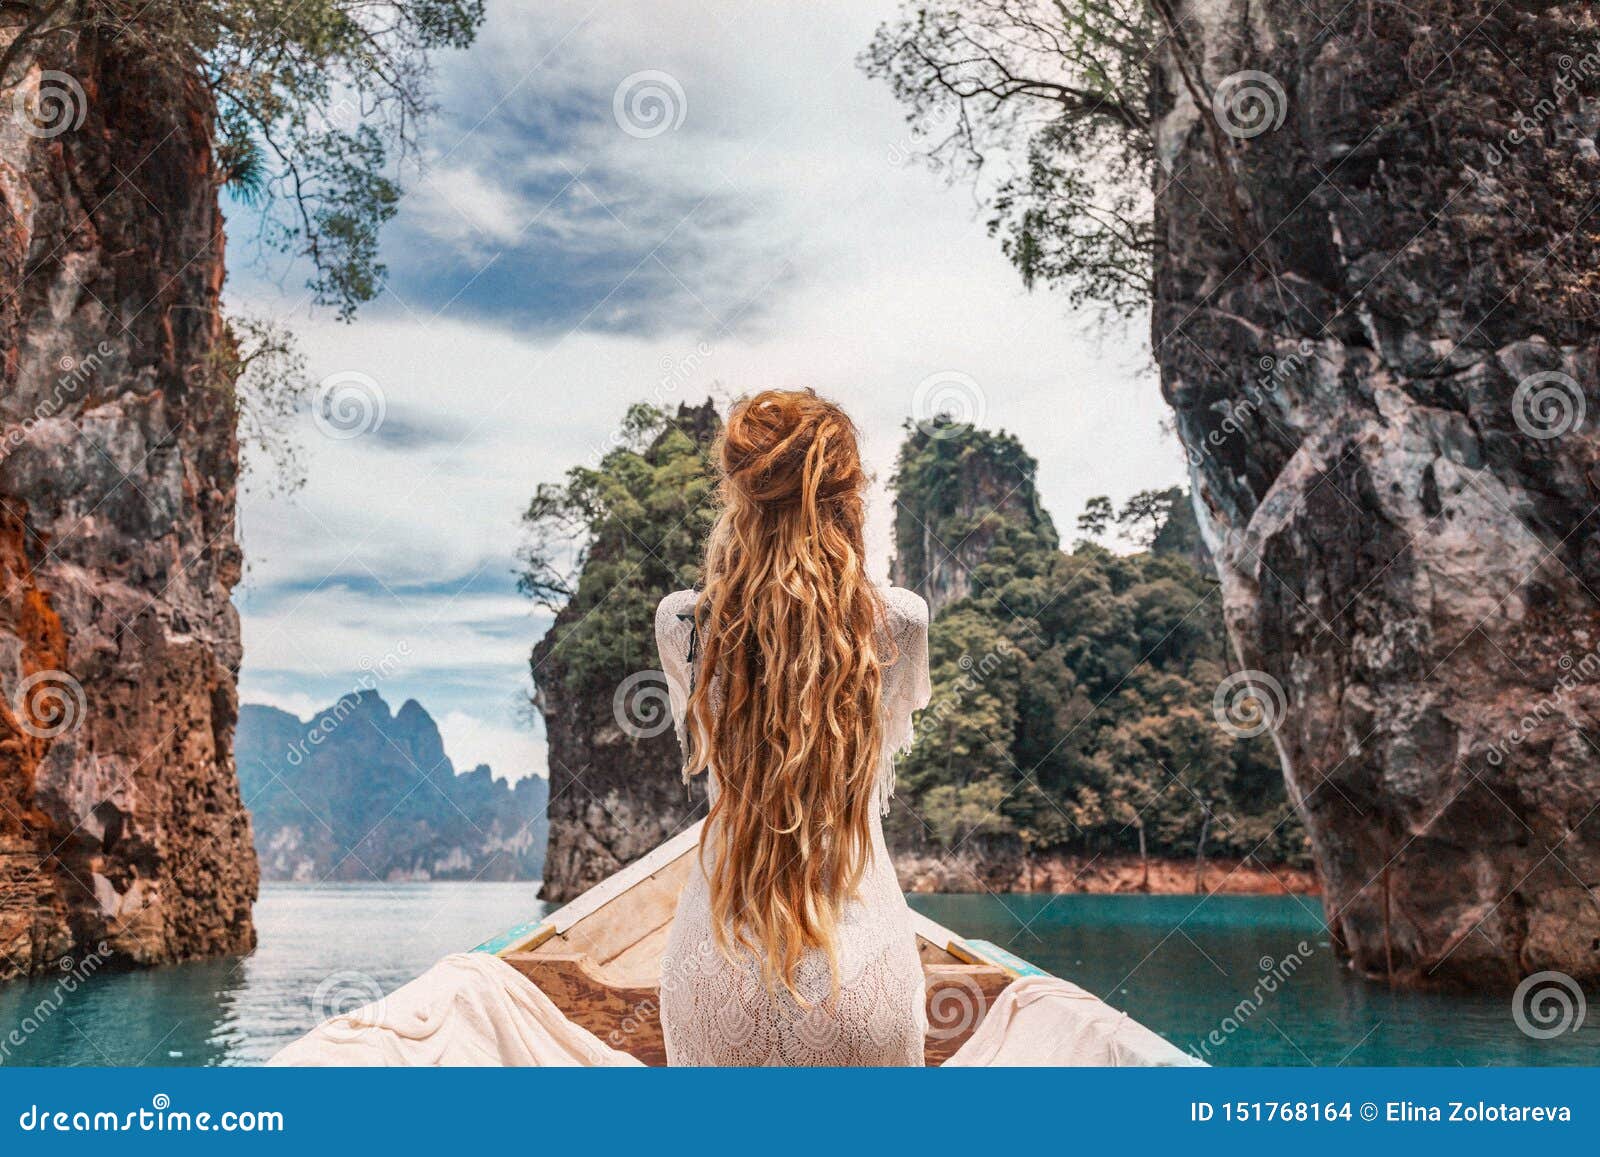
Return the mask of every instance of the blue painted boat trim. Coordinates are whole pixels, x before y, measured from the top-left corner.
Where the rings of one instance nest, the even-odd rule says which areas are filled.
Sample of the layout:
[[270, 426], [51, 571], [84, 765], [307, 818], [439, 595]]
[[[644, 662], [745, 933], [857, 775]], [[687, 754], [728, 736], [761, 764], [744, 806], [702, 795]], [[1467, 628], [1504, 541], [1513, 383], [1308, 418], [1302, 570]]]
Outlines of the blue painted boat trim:
[[1050, 974], [1007, 950], [986, 940], [964, 938], [962, 943], [971, 949], [973, 954], [1010, 972], [1016, 977], [1031, 976], [1049, 976]]
[[475, 947], [472, 951], [500, 954], [530, 939], [544, 924], [544, 920], [533, 920], [517, 925], [503, 933]]

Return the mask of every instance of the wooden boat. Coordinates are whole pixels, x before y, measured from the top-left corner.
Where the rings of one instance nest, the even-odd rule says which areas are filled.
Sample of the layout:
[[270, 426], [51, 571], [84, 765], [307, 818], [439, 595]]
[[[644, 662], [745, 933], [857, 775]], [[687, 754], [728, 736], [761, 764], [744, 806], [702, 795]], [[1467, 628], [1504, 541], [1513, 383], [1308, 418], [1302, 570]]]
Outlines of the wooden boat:
[[[666, 1057], [659, 1015], [659, 975], [670, 923], [698, 847], [702, 824], [696, 824], [549, 915], [513, 928], [474, 950], [495, 953], [536, 983], [570, 1019], [590, 1030], [601, 1040], [652, 1065], [665, 1065]], [[924, 1062], [939, 1065], [968, 1040], [999, 993], [1017, 977], [1047, 973], [988, 941], [964, 938], [914, 911], [912, 916], [925, 975], [929, 1023]], [[1099, 1002], [1093, 995], [1082, 991], [1084, 1000]]]

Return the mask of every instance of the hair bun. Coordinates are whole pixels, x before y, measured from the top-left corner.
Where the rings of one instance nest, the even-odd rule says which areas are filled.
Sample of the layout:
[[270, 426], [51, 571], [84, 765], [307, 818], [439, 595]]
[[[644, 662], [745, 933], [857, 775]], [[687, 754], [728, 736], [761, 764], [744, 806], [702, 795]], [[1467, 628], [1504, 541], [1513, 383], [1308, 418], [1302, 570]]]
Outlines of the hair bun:
[[840, 408], [809, 390], [767, 390], [737, 404], [729, 414], [721, 443], [721, 464], [724, 477], [745, 497], [757, 503], [779, 505], [807, 500], [820, 502], [858, 494], [866, 483], [856, 446], [856, 429]]

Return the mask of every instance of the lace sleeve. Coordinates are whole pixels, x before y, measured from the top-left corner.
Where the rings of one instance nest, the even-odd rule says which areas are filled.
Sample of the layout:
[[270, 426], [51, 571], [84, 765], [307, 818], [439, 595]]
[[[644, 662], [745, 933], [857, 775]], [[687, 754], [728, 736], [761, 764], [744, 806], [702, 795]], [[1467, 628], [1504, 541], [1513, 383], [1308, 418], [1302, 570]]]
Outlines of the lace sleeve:
[[661, 600], [656, 613], [655, 632], [661, 670], [666, 682], [673, 723], [683, 756], [682, 771], [684, 781], [688, 782], [686, 716], [691, 686], [691, 670], [688, 658], [692, 633], [692, 620], [679, 616], [692, 615], [696, 599], [694, 591], [679, 591]]
[[883, 765], [880, 774], [880, 811], [887, 816], [895, 787], [894, 759], [909, 750], [914, 741], [913, 713], [927, 706], [931, 698], [928, 637], [929, 614], [926, 602], [912, 591], [892, 587], [885, 596], [889, 633], [895, 648], [895, 660], [886, 680], [884, 701], [885, 723]]
[[910, 710], [917, 711], [926, 707], [931, 700], [932, 690], [929, 666], [929, 614], [926, 602], [918, 596], [911, 594], [914, 606], [907, 615], [899, 643], [903, 651], [907, 665], [907, 695]]

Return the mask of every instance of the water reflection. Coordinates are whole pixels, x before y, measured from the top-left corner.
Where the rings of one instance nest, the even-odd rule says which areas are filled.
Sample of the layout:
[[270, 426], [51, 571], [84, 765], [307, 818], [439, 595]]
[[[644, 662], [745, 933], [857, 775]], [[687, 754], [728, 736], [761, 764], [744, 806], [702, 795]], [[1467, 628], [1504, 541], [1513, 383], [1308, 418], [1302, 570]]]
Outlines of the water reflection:
[[0, 1063], [19, 1065], [199, 1065], [260, 1063], [334, 1009], [319, 1006], [315, 994], [341, 973], [344, 992], [366, 988], [378, 994], [398, 987], [450, 952], [463, 950], [542, 911], [533, 883], [265, 885], [255, 911], [260, 947], [251, 955], [135, 972], [94, 974], [74, 992], [62, 993], [54, 976], [0, 987]]

